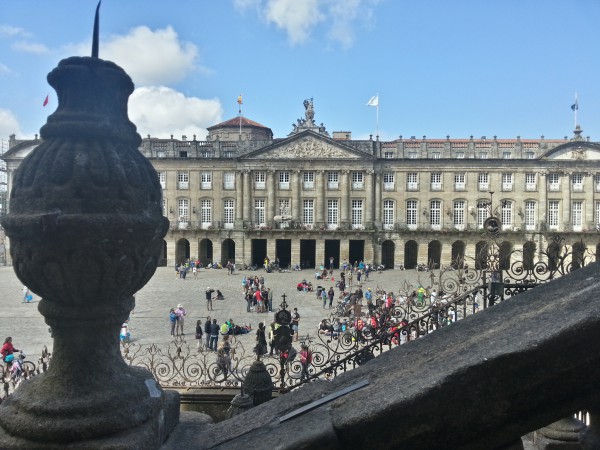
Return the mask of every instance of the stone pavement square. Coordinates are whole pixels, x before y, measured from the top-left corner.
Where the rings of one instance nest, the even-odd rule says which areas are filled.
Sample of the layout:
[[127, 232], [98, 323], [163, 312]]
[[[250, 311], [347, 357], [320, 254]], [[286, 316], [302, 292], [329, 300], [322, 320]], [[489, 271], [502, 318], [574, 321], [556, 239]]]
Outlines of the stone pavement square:
[[[243, 275], [264, 277], [266, 286], [274, 292], [274, 312], [282, 301], [281, 295], [285, 293], [289, 311], [296, 307], [301, 315], [300, 335], [315, 336], [319, 322], [330, 315], [329, 309], [324, 310], [315, 292], [298, 292], [295, 285], [303, 279], [312, 282], [314, 287], [321, 285], [327, 289], [338, 280], [340, 269], [334, 272], [334, 283], [329, 280], [316, 280], [314, 270], [293, 271], [288, 273], [267, 273], [263, 270], [251, 271], [238, 271], [229, 276], [226, 269], [202, 269], [195, 280], [190, 272], [185, 280], [177, 279], [173, 268], [161, 267], [143, 289], [136, 294], [136, 307], [132, 314], [129, 326], [133, 343], [166, 345], [172, 341], [168, 316], [169, 309], [180, 303], [188, 310], [184, 327], [185, 339], [194, 340], [195, 324], [197, 320], [205, 321], [208, 314], [220, 324], [231, 318], [238, 324], [252, 324], [252, 333], [238, 337], [246, 352], [251, 352], [255, 344], [255, 331], [260, 321], [268, 325], [273, 321], [274, 313], [247, 313], [241, 282]], [[44, 345], [52, 352], [52, 340], [42, 315], [37, 310], [40, 298], [35, 292], [33, 303], [23, 303], [22, 283], [18, 280], [11, 267], [0, 267], [0, 337], [3, 341], [6, 336], [12, 336], [16, 348], [24, 349], [28, 360], [36, 363]], [[397, 291], [405, 279], [417, 285], [419, 275], [425, 286], [429, 281], [429, 276], [413, 271], [388, 270], [381, 273], [372, 273], [369, 281], [363, 283], [363, 287], [380, 288]], [[205, 291], [208, 286], [222, 291], [226, 300], [213, 300], [214, 311], [210, 312], [206, 309]], [[338, 292], [336, 288], [335, 307]]]

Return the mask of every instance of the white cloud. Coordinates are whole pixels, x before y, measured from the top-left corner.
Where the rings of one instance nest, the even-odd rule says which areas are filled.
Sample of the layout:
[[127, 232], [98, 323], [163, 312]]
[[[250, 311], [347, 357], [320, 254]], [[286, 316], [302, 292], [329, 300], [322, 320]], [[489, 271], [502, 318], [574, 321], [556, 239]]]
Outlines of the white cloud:
[[23, 134], [18, 121], [14, 114], [10, 110], [6, 109], [0, 109], [0, 136], [5, 137], [14, 134], [20, 138], [22, 138]]
[[0, 75], [3, 74], [9, 74], [13, 72], [8, 68], [9, 67], [5, 65], [1, 63], [0, 63]]
[[12, 26], [8, 25], [0, 25], [0, 36], [6, 36], [10, 37], [17, 36], [30, 36], [30, 33], [25, 30], [22, 28]]
[[280, 28], [285, 30], [291, 43], [296, 44], [305, 42], [308, 38], [314, 26], [325, 19], [325, 16], [319, 11], [319, 0], [305, 0], [301, 1], [293, 0], [268, 0], [264, 11], [264, 15], [267, 21], [275, 23]]
[[113, 36], [100, 44], [100, 58], [113, 61], [122, 67], [132, 78], [136, 85], [158, 85], [174, 83], [180, 81], [196, 69], [196, 63], [198, 56], [198, 49], [194, 44], [180, 41], [176, 32], [170, 26], [164, 29], [152, 30], [144, 25], [133, 29], [126, 36]]
[[178, 138], [185, 134], [191, 140], [195, 134], [197, 140], [204, 140], [207, 134], [206, 128], [222, 121], [223, 110], [219, 100], [205, 100], [194, 97], [186, 97], [181, 93], [164, 86], [158, 87], [143, 87], [136, 89], [129, 99], [129, 118], [137, 127], [139, 133], [143, 136], [149, 134], [154, 137], [168, 138], [171, 134]]
[[33, 42], [19, 41], [12, 44], [11, 47], [16, 50], [28, 53], [39, 54], [37, 55], [49, 53], [49, 49], [45, 45]]

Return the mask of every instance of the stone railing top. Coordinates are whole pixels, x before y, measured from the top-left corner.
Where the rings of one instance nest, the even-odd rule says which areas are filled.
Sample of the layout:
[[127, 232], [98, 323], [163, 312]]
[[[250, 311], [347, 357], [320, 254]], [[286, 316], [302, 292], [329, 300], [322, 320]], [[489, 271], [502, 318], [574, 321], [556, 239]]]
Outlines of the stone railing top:
[[[435, 332], [408, 345], [397, 347], [364, 365], [329, 382], [319, 381], [263, 404], [233, 419], [213, 425], [183, 420], [164, 448], [183, 448], [182, 440], [194, 429], [194, 448], [412, 448], [496, 448], [515, 441], [521, 436], [577, 411], [597, 404], [600, 392], [596, 383], [600, 373], [600, 280], [596, 263]], [[303, 406], [365, 379], [370, 384], [281, 424], [279, 418]]]

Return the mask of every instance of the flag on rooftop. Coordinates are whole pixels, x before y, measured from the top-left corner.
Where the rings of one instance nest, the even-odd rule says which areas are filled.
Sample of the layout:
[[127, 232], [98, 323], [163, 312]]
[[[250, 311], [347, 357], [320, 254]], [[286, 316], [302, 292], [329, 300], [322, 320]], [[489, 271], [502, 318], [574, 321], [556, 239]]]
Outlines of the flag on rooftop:
[[48, 103], [49, 101], [49, 95], [47, 95], [43, 103], [44, 108]]
[[571, 105], [571, 109], [574, 111], [578, 110], [578, 100], [576, 99], [574, 104]]
[[237, 103], [240, 105], [243, 104], [242, 97], [242, 95], [240, 94], [237, 99]]
[[378, 94], [370, 98], [367, 104], [367, 106], [378, 106]]

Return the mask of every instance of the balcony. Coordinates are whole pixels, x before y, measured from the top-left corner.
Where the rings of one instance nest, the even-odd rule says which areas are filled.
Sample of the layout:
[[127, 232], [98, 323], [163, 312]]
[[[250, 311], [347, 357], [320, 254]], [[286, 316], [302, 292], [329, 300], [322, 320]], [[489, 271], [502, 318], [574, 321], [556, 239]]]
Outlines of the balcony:
[[502, 191], [504, 192], [508, 192], [513, 190], [513, 183], [502, 183], [501, 188]]
[[314, 181], [304, 181], [303, 184], [303, 189], [308, 190], [312, 190], [315, 188], [315, 184]]
[[395, 190], [395, 186], [394, 182], [387, 182], [385, 183], [384, 184], [384, 191], [393, 191]]
[[266, 189], [266, 182], [262, 181], [259, 181], [254, 183], [254, 188], [257, 190], [262, 190]]
[[327, 188], [330, 190], [335, 190], [339, 189], [339, 182], [337, 181], [328, 181], [327, 184]]
[[489, 183], [485, 182], [487, 183], [479, 183], [478, 186], [478, 190], [482, 192], [488, 192], [489, 188]]
[[408, 182], [407, 185], [407, 191], [417, 191], [419, 190], [418, 183], [416, 182]]
[[441, 191], [442, 189], [442, 183], [434, 182], [432, 182], [430, 186], [430, 190], [433, 191]]
[[526, 183], [525, 188], [526, 191], [535, 191], [537, 190], [537, 186], [536, 183]]
[[204, 190], [208, 190], [212, 189], [212, 182], [201, 182], [200, 187], [200, 188]]
[[224, 182], [223, 187], [226, 190], [234, 190], [235, 188], [235, 182]]
[[455, 191], [465, 191], [466, 189], [466, 183], [464, 182], [456, 182], [455, 185]]
[[279, 182], [279, 189], [282, 190], [288, 190], [290, 189], [290, 185], [289, 181], [287, 182]]
[[558, 183], [550, 183], [549, 186], [549, 191], [556, 192], [560, 191], [560, 184]]
[[166, 181], [160, 181], [160, 185], [163, 190], [166, 189]]
[[572, 191], [575, 192], [583, 192], [583, 184], [581, 183], [573, 183], [572, 186]]
[[352, 182], [352, 189], [355, 190], [363, 190], [364, 188], [364, 183], [362, 182]]
[[177, 189], [180, 189], [185, 190], [189, 189], [189, 181], [179, 181], [177, 184]]

